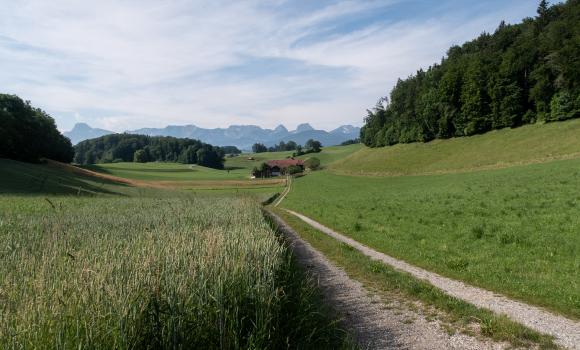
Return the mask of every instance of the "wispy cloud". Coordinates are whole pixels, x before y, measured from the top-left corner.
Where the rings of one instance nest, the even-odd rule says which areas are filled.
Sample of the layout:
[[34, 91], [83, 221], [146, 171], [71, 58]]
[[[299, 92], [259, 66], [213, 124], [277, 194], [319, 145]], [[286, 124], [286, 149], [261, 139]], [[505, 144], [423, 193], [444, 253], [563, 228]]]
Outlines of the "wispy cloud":
[[92, 125], [119, 131], [141, 127], [191, 123], [207, 127], [251, 123], [270, 127], [282, 123], [291, 127], [302, 122], [310, 122], [319, 127], [331, 128], [344, 123], [361, 124], [365, 109], [388, 92], [398, 77], [403, 77], [440, 59], [449, 45], [467, 40], [485, 30], [491, 30], [503, 19], [514, 21], [533, 13], [536, 2], [531, 0], [505, 2], [494, 0], [473, 5], [459, 0], [440, 1], [436, 7], [426, 0], [400, 1], [248, 1], [128, 0], [124, 1], [106, 0], [91, 2], [68, 0], [24, 0], [6, 2], [0, 15], [0, 84], [5, 92], [15, 93], [50, 112], [61, 129], [68, 129], [79, 119]]

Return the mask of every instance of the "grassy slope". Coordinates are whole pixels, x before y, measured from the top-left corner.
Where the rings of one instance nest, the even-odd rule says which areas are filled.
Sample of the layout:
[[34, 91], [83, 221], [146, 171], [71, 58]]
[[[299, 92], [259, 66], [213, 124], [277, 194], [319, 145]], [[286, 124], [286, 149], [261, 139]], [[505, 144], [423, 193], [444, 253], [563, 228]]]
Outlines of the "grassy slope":
[[542, 125], [529, 125], [514, 129], [505, 129], [471, 137], [438, 140], [423, 144], [419, 143], [397, 145], [390, 147], [375, 149], [365, 148], [333, 164], [331, 168], [335, 173], [358, 175], [408, 175], [459, 172], [481, 169], [504, 167], [512, 165], [542, 162], [554, 159], [576, 158], [580, 157], [580, 119]]
[[36, 164], [26, 163], [5, 159], [0, 159], [0, 194], [15, 194], [19, 195], [26, 194], [77, 195], [135, 195], [139, 193], [149, 192], [149, 189], [139, 189], [123, 184], [104, 179], [80, 175], [67, 172], [42, 164]]
[[299, 211], [364, 243], [388, 254], [436, 272], [515, 297], [531, 303], [544, 306], [576, 319], [580, 318], [580, 236], [577, 231], [580, 226], [580, 160], [565, 160], [503, 169], [459, 174], [403, 177], [360, 177], [344, 176], [321, 172], [297, 179], [283, 206]]

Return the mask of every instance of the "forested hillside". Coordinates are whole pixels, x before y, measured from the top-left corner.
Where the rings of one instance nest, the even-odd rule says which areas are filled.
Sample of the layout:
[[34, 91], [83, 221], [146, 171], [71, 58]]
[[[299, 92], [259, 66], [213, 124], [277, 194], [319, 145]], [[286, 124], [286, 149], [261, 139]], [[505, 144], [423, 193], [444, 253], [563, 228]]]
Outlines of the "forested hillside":
[[521, 24], [511, 25], [502, 22], [493, 34], [484, 33], [476, 39], [461, 46], [451, 47], [442, 62], [434, 65], [425, 71], [421, 70], [405, 80], [399, 80], [388, 98], [381, 99], [375, 108], [369, 111], [361, 132], [362, 142], [371, 147], [378, 147], [400, 143], [423, 142], [438, 138], [473, 135], [491, 130], [543, 121], [548, 122], [580, 117], [580, 0], [571, 0], [551, 6], [545, 0], [540, 3], [536, 18], [525, 18]]
[[75, 152], [74, 161], [79, 164], [86, 164], [120, 162], [143, 162], [158, 161], [179, 162], [187, 164], [197, 164], [213, 168], [223, 168], [224, 157], [225, 153], [223, 149], [202, 142], [198, 140], [169, 137], [152, 137], [144, 135], [122, 134], [112, 134], [84, 141], [75, 146]]
[[72, 161], [74, 153], [70, 140], [62, 135], [58, 130], [54, 121], [47, 113], [40, 109], [32, 107], [28, 101], [24, 101], [15, 95], [0, 94], [0, 158], [6, 158], [30, 162], [35, 162], [42, 158], [47, 158], [63, 162], [68, 162]]

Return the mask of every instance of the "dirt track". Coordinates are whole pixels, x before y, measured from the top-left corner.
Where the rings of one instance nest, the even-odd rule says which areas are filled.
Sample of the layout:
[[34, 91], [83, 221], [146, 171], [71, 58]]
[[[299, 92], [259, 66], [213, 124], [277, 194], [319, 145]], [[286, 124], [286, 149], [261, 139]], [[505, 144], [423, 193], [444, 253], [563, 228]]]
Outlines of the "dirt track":
[[349, 278], [345, 272], [335, 266], [311, 246], [300, 238], [298, 234], [276, 215], [270, 213], [282, 231], [291, 242], [293, 251], [300, 264], [309, 270], [317, 280], [326, 301], [343, 316], [342, 324], [345, 328], [351, 331], [358, 344], [364, 349], [499, 349], [504, 348], [506, 344], [499, 344], [460, 334], [449, 335], [440, 325], [437, 321], [428, 321], [426, 316], [416, 309], [409, 308], [408, 304], [393, 300], [387, 306], [378, 297], [369, 295], [360, 283]]
[[425, 280], [450, 295], [479, 307], [488, 309], [498, 314], [504, 314], [513, 320], [539, 332], [554, 336], [557, 343], [564, 347], [572, 349], [580, 349], [580, 322], [574, 321], [558, 315], [553, 314], [540, 308], [509, 299], [505, 297], [483, 289], [471, 286], [459, 281], [453, 280], [414, 266], [376, 251], [321, 224], [303, 215], [290, 210], [285, 210], [311, 226], [340, 241], [351, 246], [370, 258], [384, 262], [398, 270], [406, 272], [420, 279]]

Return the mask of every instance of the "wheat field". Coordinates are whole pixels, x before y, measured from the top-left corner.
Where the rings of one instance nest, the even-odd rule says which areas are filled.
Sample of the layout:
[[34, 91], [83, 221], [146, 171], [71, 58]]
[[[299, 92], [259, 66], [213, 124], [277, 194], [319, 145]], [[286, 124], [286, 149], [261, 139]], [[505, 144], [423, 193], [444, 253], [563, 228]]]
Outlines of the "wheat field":
[[315, 288], [294, 266], [288, 249], [264, 219], [258, 204], [250, 198], [224, 198], [192, 197], [159, 199], [153, 198], [103, 198], [19, 196], [0, 196], [0, 349], [52, 348], [57, 349], [210, 348], [234, 349], [241, 348], [335, 347], [342, 342], [343, 333], [320, 308]]

